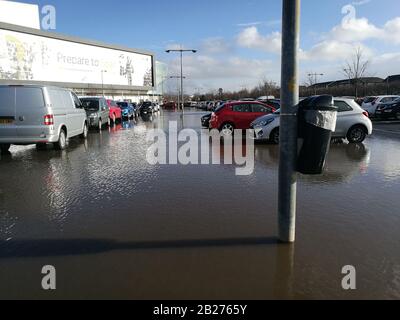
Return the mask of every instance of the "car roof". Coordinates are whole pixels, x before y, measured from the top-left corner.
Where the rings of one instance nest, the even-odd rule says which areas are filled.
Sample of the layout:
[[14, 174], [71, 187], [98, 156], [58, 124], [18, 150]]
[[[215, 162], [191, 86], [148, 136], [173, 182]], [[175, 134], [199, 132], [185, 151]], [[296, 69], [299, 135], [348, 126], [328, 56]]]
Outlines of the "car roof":
[[99, 97], [89, 96], [79, 96], [79, 99], [100, 99], [98, 100], [103, 99], [105, 99], [103, 97]]

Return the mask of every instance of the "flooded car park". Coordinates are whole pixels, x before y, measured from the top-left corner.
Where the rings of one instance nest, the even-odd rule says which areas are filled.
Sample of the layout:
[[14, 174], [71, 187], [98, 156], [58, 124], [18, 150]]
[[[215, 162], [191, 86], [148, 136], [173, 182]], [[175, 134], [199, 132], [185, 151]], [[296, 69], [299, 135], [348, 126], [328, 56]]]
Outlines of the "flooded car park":
[[[66, 151], [37, 151], [35, 147], [11, 147], [11, 155], [0, 156], [0, 298], [86, 299], [95, 298], [128, 299], [302, 299], [345, 299], [400, 298], [400, 216], [398, 191], [400, 186], [399, 136], [376, 133], [362, 144], [336, 143], [332, 145], [324, 174], [320, 176], [300, 176], [298, 187], [298, 205], [297, 242], [294, 246], [277, 243], [277, 205], [279, 146], [263, 143], [255, 144], [255, 172], [248, 176], [236, 176], [234, 165], [151, 165], [145, 160], [149, 143], [146, 138], [149, 129], [158, 128], [167, 131], [170, 120], [177, 121], [180, 128], [193, 128], [200, 131], [200, 120], [204, 113], [189, 110], [182, 120], [179, 112], [166, 112], [134, 121], [124, 122], [102, 132], [91, 132], [85, 143], [71, 140]], [[44, 265], [54, 265], [57, 270], [57, 291], [48, 292], [41, 290], [41, 270]], [[342, 287], [342, 267], [351, 264], [357, 269], [357, 291], [345, 291]]]

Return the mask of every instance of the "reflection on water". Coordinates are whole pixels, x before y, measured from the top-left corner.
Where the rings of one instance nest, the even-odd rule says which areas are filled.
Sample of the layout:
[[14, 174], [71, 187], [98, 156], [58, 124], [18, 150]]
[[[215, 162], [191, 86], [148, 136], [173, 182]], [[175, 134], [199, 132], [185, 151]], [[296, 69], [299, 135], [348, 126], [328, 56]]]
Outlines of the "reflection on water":
[[[282, 245], [270, 240], [276, 233], [277, 190], [279, 155], [279, 146], [261, 143], [255, 146], [255, 172], [252, 176], [236, 177], [234, 165], [184, 166], [150, 166], [146, 160], [148, 129], [159, 128], [167, 131], [170, 120], [177, 121], [179, 128], [194, 128], [200, 132], [200, 113], [188, 112], [182, 120], [180, 113], [164, 112], [147, 118], [122, 123], [102, 132], [91, 132], [86, 143], [71, 138], [68, 150], [61, 153], [51, 149], [38, 152], [34, 147], [12, 147], [10, 155], [0, 158], [0, 297], [46, 297], [39, 290], [35, 279], [27, 277], [46, 264], [57, 265], [60, 287], [54, 297], [178, 299], [358, 298], [400, 298], [400, 240], [399, 231], [400, 219], [398, 191], [400, 187], [400, 161], [396, 161], [397, 141], [375, 137], [360, 145], [332, 144], [324, 175], [318, 176], [299, 176], [297, 242], [295, 247]], [[357, 268], [359, 288], [355, 293], [344, 292], [341, 288], [341, 268], [349, 263]], [[223, 149], [211, 151], [222, 160], [225, 155]]]

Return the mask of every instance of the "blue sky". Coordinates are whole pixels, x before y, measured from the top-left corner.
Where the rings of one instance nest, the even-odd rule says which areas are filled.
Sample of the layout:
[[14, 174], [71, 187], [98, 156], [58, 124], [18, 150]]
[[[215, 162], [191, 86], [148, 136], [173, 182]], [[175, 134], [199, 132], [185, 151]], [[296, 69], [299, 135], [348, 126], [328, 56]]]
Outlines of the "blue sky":
[[[212, 1], [172, 0], [135, 1], [119, 0], [88, 0], [84, 1], [68, 0], [56, 0], [36, 1], [19, 1], [42, 5], [53, 4], [57, 11], [57, 32], [136, 48], [145, 49], [155, 52], [158, 59], [169, 64], [171, 73], [176, 72], [177, 62], [175, 57], [164, 53], [164, 49], [182, 44], [188, 48], [199, 49], [198, 55], [185, 57], [186, 74], [189, 86], [206, 91], [210, 89], [222, 87], [228, 90], [243, 87], [251, 87], [264, 78], [279, 82], [280, 74], [279, 66], [280, 62], [281, 0], [275, 0], [217, 0]], [[308, 72], [323, 72], [325, 81], [344, 77], [340, 71], [346, 59], [350, 59], [354, 47], [362, 47], [371, 64], [369, 71], [370, 75], [385, 76], [389, 73], [400, 73], [400, 0], [331, 0], [327, 1], [315, 0], [302, 0], [301, 42], [302, 58], [300, 73], [304, 82]], [[351, 17], [348, 27], [344, 28], [342, 24], [343, 18], [350, 13], [349, 8], [344, 15], [341, 8], [350, 4], [357, 14]]]

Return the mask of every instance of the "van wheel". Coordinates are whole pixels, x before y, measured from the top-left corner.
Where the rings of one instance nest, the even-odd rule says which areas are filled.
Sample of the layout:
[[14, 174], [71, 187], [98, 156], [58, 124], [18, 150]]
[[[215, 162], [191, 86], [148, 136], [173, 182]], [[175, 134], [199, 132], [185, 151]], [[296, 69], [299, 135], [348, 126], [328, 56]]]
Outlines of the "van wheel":
[[366, 129], [362, 126], [356, 126], [352, 128], [351, 128], [348, 133], [347, 136], [348, 141], [351, 143], [362, 143], [366, 138], [367, 134]]
[[65, 131], [63, 128], [60, 132], [59, 139], [56, 143], [52, 144], [54, 145], [54, 149], [59, 150], [65, 150], [66, 148], [66, 144], [67, 140]]
[[9, 150], [11, 145], [9, 144], [0, 144], [0, 146], [1, 154], [5, 154], [9, 153]]
[[279, 128], [277, 128], [273, 130], [270, 136], [270, 141], [274, 144], [279, 144], [280, 140], [280, 133]]
[[80, 136], [81, 139], [87, 139], [88, 135], [88, 127], [86, 123], [84, 125], [83, 132]]

